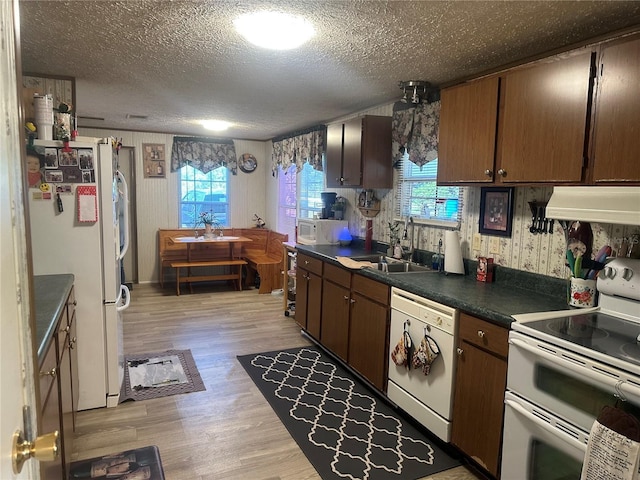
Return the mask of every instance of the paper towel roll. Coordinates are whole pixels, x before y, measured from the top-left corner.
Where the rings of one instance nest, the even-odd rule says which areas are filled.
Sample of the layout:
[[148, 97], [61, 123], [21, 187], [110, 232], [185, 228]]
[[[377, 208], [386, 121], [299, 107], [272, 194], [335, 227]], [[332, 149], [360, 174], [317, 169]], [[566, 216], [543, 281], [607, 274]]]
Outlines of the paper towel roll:
[[444, 252], [445, 256], [444, 261], [444, 269], [446, 273], [464, 274], [464, 266], [458, 232], [456, 231], [451, 231], [447, 230], [445, 233], [444, 244]]

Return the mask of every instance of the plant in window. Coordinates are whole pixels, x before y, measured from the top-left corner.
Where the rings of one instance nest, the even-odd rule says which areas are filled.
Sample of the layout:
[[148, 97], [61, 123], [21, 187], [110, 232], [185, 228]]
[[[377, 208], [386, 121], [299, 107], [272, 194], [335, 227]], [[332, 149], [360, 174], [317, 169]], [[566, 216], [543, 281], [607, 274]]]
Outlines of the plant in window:
[[388, 224], [390, 232], [390, 247], [392, 247], [399, 243], [400, 240], [399, 237], [400, 224], [396, 222], [388, 222]]

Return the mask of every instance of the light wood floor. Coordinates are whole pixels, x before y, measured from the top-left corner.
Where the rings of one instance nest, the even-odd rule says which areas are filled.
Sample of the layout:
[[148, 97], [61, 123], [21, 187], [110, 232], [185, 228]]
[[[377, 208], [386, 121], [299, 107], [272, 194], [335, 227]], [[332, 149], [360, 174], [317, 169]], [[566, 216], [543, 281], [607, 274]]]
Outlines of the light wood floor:
[[[205, 383], [206, 391], [137, 402], [127, 402], [111, 409], [106, 408], [79, 412], [72, 459], [80, 460], [145, 446], [158, 445], [167, 480], [225, 479], [286, 480], [320, 479], [315, 470], [235, 358], [239, 355], [310, 345], [292, 318], [283, 316], [282, 296], [258, 294], [256, 289], [236, 293], [225, 286], [194, 286], [194, 294], [184, 294], [178, 297], [170, 284], [163, 290], [154, 285], [136, 285], [132, 292], [131, 306], [124, 315], [125, 353], [148, 353], [170, 349], [191, 349], [199, 371]], [[437, 480], [462, 480], [479, 478], [464, 466], [427, 478]]]

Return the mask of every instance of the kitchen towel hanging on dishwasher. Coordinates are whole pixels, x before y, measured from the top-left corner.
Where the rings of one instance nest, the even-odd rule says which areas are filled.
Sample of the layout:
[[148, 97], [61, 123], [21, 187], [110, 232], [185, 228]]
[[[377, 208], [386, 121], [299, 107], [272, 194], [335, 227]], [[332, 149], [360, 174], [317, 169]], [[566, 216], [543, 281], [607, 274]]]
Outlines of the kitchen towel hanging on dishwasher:
[[432, 364], [440, 354], [440, 350], [435, 340], [430, 336], [425, 334], [419, 346], [413, 354], [412, 361], [413, 368], [421, 368], [423, 373], [427, 376], [430, 372]]
[[399, 366], [404, 366], [409, 368], [409, 366], [411, 355], [411, 351], [413, 344], [407, 327], [407, 322], [405, 321], [403, 334], [396, 346], [391, 354], [392, 359], [395, 364]]

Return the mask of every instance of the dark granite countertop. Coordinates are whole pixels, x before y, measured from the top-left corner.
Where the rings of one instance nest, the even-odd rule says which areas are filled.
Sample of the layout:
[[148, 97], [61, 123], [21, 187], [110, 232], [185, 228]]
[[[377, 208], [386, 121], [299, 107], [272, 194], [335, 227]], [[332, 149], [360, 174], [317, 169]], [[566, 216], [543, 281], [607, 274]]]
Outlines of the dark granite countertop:
[[[364, 268], [356, 271], [364, 276], [377, 280], [460, 310], [508, 328], [513, 320], [512, 315], [516, 314], [570, 309], [566, 301], [566, 286], [564, 280], [540, 275], [531, 274], [497, 266], [496, 279], [493, 283], [478, 282], [475, 278], [475, 269], [473, 275], [459, 275], [434, 272], [416, 272], [401, 274], [388, 274], [373, 268]], [[348, 257], [373, 254], [358, 247], [345, 247], [325, 245], [310, 246], [304, 245], [297, 245], [298, 250], [338, 265], [337, 256]]]
[[56, 321], [62, 312], [66, 304], [67, 299], [74, 282], [74, 276], [71, 274], [60, 274], [58, 275], [42, 275], [34, 276], [34, 284], [36, 339], [38, 361], [41, 362], [52, 340], [54, 330], [56, 326]]

